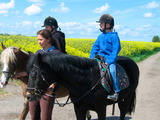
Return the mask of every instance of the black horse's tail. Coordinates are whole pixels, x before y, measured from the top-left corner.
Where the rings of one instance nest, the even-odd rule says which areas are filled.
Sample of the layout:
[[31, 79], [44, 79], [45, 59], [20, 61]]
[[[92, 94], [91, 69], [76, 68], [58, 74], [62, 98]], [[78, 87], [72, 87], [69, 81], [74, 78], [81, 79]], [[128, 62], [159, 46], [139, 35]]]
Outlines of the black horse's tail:
[[134, 112], [135, 112], [136, 100], [136, 91], [132, 91], [134, 92], [127, 96], [125, 103], [126, 102], [130, 103], [128, 105], [128, 107], [126, 113], [130, 115]]
[[126, 110], [126, 113], [131, 115], [133, 111], [134, 112], [135, 111], [136, 101], [136, 89], [138, 85], [139, 77], [139, 69], [136, 63], [131, 59], [127, 57], [122, 56], [118, 56], [117, 64], [118, 63], [124, 68], [128, 75], [130, 80], [130, 85], [127, 92], [125, 93], [127, 94], [123, 102], [123, 104], [125, 107], [126, 108], [122, 108], [125, 112]]

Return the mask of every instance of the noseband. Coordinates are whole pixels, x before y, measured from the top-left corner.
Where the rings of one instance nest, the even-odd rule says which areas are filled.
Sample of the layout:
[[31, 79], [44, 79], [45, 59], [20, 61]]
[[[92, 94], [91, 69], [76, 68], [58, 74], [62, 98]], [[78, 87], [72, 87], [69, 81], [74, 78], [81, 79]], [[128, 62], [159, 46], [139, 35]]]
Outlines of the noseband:
[[[42, 97], [42, 93], [47, 91], [42, 90], [39, 90], [35, 88], [27, 87], [27, 90], [34, 90], [35, 95]], [[39, 74], [43, 81], [49, 86], [50, 85], [45, 78], [41, 73], [41, 67], [36, 66], [38, 65], [33, 64], [34, 67], [38, 69]]]
[[4, 73], [10, 74], [8, 75], [10, 76], [7, 78], [12, 78], [10, 79], [14, 80], [12, 79], [15, 74], [13, 73], [15, 72], [3, 71], [1, 72]]

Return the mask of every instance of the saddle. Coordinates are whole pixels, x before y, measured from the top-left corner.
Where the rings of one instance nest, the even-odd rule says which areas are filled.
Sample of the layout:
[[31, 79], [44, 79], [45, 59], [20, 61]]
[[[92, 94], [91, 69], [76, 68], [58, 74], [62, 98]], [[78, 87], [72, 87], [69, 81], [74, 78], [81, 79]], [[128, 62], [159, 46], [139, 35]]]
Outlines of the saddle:
[[[105, 59], [102, 57], [98, 55], [96, 55], [95, 58], [96, 58], [99, 65], [101, 77], [101, 84], [105, 90], [109, 93], [113, 91], [112, 78], [110, 74], [109, 68], [108, 68], [109, 66], [105, 64]], [[121, 90], [126, 89], [129, 85], [129, 79], [127, 74], [123, 67], [117, 63], [116, 64], [116, 69], [117, 77], [119, 82], [120, 88]]]

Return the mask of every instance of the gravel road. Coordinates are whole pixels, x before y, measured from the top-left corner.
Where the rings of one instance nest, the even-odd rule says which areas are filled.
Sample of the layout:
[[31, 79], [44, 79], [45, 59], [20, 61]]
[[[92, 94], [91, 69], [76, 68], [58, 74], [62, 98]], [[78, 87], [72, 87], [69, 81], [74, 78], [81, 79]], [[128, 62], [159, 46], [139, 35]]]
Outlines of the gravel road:
[[[137, 101], [135, 113], [131, 116], [126, 116], [126, 120], [159, 120], [160, 118], [160, 67], [160, 52], [155, 55], [154, 55], [143, 61], [138, 63], [138, 64], [140, 71], [140, 75], [139, 84], [137, 90]], [[18, 120], [21, 113], [21, 111], [23, 107], [23, 100], [21, 87], [16, 85], [12, 83], [11, 83], [3, 89], [9, 93], [5, 95], [0, 94], [0, 120]], [[64, 107], [60, 107], [56, 104], [53, 111], [53, 120], [76, 120], [72, 104], [71, 104]], [[112, 117], [112, 106], [108, 106], [107, 109], [106, 114], [107, 112], [106, 120], [119, 120], [119, 111], [117, 103], [114, 117], [113, 115]], [[92, 119], [93, 120], [97, 120], [97, 116], [95, 112], [91, 111]], [[63, 103], [65, 102], [67, 98], [66, 97], [65, 98], [57, 99], [60, 100], [58, 101]], [[30, 120], [30, 114], [28, 114], [26, 120]]]

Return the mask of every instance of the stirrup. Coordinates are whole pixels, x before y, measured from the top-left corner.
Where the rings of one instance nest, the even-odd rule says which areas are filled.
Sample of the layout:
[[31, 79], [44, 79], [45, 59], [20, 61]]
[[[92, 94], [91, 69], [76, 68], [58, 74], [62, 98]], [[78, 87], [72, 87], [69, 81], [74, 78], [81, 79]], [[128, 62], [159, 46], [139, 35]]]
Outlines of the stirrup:
[[119, 94], [117, 93], [112, 94], [114, 95], [108, 95], [107, 98], [108, 99], [115, 101], [119, 100], [118, 99]]

